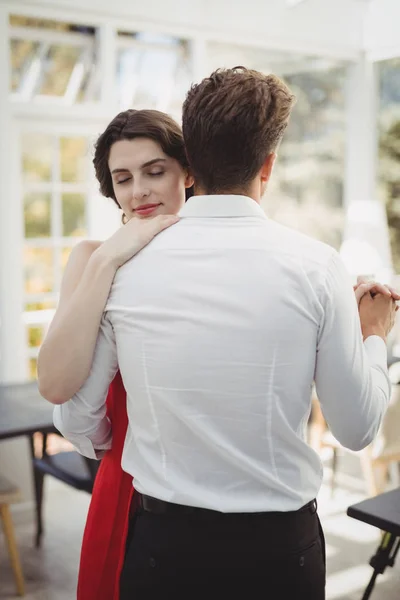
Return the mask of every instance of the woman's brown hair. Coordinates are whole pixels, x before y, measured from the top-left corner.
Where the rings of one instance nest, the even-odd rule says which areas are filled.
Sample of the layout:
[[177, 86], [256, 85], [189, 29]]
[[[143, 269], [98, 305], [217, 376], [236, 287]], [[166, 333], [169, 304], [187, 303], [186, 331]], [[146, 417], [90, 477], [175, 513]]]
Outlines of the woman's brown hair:
[[[110, 123], [105, 130], [99, 137], [95, 145], [95, 150], [93, 162], [97, 179], [100, 185], [100, 192], [106, 197], [112, 198], [119, 207], [115, 196], [112, 179], [108, 163], [111, 148], [114, 143], [121, 140], [131, 140], [138, 137], [148, 138], [159, 144], [164, 153], [170, 157], [177, 160], [184, 169], [188, 169], [188, 163], [186, 155], [182, 132], [178, 124], [168, 114], [155, 110], [139, 110], [129, 109], [118, 114]], [[187, 190], [187, 197], [191, 195], [191, 191]]]

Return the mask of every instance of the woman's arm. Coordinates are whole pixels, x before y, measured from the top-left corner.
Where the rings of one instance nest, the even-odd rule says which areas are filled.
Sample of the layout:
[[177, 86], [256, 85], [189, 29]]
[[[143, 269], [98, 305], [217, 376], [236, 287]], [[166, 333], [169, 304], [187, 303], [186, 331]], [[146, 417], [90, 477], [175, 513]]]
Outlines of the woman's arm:
[[41, 395], [54, 404], [62, 404], [71, 398], [81, 387], [89, 375], [101, 319], [115, 274], [118, 268], [150, 242], [159, 232], [178, 221], [178, 217], [162, 215], [150, 220], [133, 219], [121, 228], [110, 238], [103, 243], [87, 241], [76, 246], [72, 252], [67, 265], [62, 284], [59, 305], [39, 353], [38, 366], [38, 382]]
[[59, 305], [39, 353], [38, 364], [38, 382], [41, 395], [54, 404], [60, 404], [70, 399], [75, 392], [82, 386], [89, 373], [102, 314], [108, 297], [116, 269], [106, 255], [97, 252], [101, 243], [87, 241], [79, 244], [73, 249], [66, 268], [61, 288]]

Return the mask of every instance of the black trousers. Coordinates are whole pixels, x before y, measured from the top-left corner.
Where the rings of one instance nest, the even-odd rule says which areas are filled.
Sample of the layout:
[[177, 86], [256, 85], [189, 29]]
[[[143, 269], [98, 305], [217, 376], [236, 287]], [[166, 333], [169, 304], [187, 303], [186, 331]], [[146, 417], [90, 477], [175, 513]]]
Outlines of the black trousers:
[[322, 530], [316, 510], [316, 504], [312, 503], [299, 511], [249, 514], [225, 514], [211, 511], [188, 514], [156, 514], [138, 509], [133, 517], [127, 542], [125, 561], [121, 575], [120, 600], [169, 600], [201, 598], [205, 600], [250, 600], [254, 599], [273, 600], [325, 600], [325, 544]]

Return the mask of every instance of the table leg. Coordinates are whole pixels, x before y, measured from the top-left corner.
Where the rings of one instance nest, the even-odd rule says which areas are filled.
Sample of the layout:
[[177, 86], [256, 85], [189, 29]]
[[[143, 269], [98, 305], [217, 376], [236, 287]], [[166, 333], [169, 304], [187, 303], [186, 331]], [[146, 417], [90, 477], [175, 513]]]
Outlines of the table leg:
[[30, 443], [32, 468], [34, 484], [35, 500], [36, 523], [36, 527], [35, 546], [39, 548], [43, 532], [42, 511], [43, 492], [44, 474], [36, 468], [35, 463], [35, 455], [33, 435], [29, 436]]
[[382, 537], [381, 542], [374, 556], [371, 558], [370, 563], [374, 570], [368, 585], [362, 597], [362, 600], [369, 600], [373, 590], [378, 574], [383, 574], [387, 566], [393, 567], [396, 557], [400, 547], [400, 539], [391, 533], [385, 532]]

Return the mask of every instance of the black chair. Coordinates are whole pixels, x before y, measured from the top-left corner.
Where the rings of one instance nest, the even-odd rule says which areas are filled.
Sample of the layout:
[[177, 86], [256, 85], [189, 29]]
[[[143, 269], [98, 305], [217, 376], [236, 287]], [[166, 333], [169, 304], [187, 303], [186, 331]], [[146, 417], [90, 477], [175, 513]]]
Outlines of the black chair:
[[36, 523], [37, 521], [35, 543], [36, 547], [40, 546], [43, 533], [43, 520], [42, 516], [43, 500], [44, 476], [49, 475], [58, 479], [78, 490], [84, 491], [91, 494], [100, 461], [89, 459], [74, 451], [61, 452], [51, 455], [47, 454], [47, 449], [48, 433], [42, 433], [42, 445], [40, 458], [35, 455], [33, 436], [30, 436], [36, 507]]

